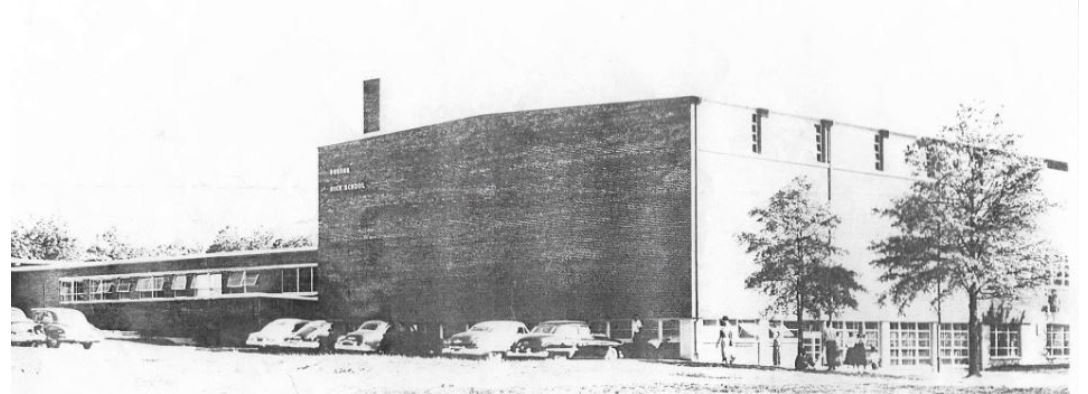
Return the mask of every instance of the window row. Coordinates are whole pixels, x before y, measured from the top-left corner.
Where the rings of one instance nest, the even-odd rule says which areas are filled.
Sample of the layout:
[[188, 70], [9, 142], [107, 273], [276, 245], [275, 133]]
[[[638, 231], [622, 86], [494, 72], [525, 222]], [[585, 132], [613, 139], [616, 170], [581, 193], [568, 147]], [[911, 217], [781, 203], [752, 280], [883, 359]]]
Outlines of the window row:
[[[642, 326], [640, 332], [643, 337], [654, 339], [669, 339], [670, 342], [678, 342], [680, 334], [680, 325], [679, 320], [671, 319], [641, 319]], [[628, 319], [620, 319], [618, 320], [604, 320], [590, 321], [589, 324], [592, 333], [606, 335], [614, 339], [627, 340], [633, 339], [634, 334], [633, 327], [634, 320]]]
[[250, 270], [213, 271], [178, 273], [151, 273], [113, 277], [61, 278], [60, 282], [61, 292], [60, 297], [62, 302], [190, 297], [213, 297], [223, 294], [246, 293], [311, 293], [316, 291], [315, 282], [315, 267], [265, 268]]
[[[830, 132], [833, 122], [829, 120], [822, 120], [814, 125], [816, 133], [816, 161], [822, 163], [829, 163], [830, 159], [829, 144]], [[769, 113], [767, 109], [758, 108], [751, 116], [751, 138], [752, 142], [751, 149], [754, 154], [762, 154], [763, 119], [767, 117]], [[889, 135], [888, 130], [879, 130], [874, 137], [874, 154], [875, 158], [874, 169], [877, 171], [884, 171], [885, 167], [885, 141]]]

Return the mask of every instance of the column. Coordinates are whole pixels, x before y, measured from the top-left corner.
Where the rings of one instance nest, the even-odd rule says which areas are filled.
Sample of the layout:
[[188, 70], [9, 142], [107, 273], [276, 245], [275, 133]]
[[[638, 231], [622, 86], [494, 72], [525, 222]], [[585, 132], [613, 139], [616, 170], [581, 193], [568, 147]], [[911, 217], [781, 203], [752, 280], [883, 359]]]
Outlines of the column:
[[890, 322], [886, 321], [881, 321], [879, 324], [880, 339], [879, 344], [879, 350], [882, 366], [886, 367], [890, 366]]

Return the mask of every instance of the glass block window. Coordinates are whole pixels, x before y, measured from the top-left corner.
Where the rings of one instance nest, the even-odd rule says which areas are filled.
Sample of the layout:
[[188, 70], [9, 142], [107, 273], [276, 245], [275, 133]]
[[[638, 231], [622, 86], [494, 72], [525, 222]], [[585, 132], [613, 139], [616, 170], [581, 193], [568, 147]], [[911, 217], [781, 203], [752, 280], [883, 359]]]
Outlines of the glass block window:
[[831, 323], [831, 331], [835, 338], [840, 348], [848, 348], [854, 346], [858, 341], [862, 340], [866, 349], [872, 347], [879, 348], [879, 324], [874, 322], [835, 321]]
[[931, 355], [931, 338], [930, 331], [931, 323], [916, 323], [894, 322], [889, 325], [890, 365], [928, 365], [932, 364]]
[[1020, 344], [1020, 325], [1012, 324], [991, 325], [989, 340], [990, 338], [989, 355], [992, 357], [1020, 357], [1021, 353]]
[[968, 362], [968, 329], [967, 324], [961, 323], [944, 323], [940, 325], [939, 340], [939, 360], [942, 365], [966, 365]]
[[1070, 334], [1069, 325], [1061, 324], [1047, 324], [1047, 336], [1046, 347], [1047, 355], [1053, 357], [1066, 357], [1070, 355]]

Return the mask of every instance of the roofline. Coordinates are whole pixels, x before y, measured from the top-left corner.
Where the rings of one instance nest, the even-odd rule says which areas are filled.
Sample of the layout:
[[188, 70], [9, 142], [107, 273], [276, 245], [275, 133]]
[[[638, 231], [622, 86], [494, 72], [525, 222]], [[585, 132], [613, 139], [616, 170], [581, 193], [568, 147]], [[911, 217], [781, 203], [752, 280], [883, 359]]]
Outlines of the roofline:
[[613, 102], [594, 103], [554, 107], [509, 111], [481, 114], [447, 120], [440, 122], [422, 125], [406, 129], [387, 131], [382, 131], [363, 134], [362, 137], [336, 143], [318, 146], [319, 151], [324, 149], [358, 142], [364, 140], [410, 131], [432, 126], [457, 122], [480, 118], [531, 112], [558, 110], [592, 106], [615, 105], [633, 104], [660, 101], [688, 101], [695, 104], [699, 104], [702, 99], [697, 96], [677, 96], [671, 97]]
[[[283, 254], [307, 252], [316, 252], [318, 247], [301, 247], [299, 248], [269, 249], [225, 252], [175, 256], [151, 257], [123, 260], [92, 262], [65, 260], [52, 260], [12, 259], [11, 272], [21, 272], [66, 269], [73, 269], [119, 265], [141, 264], [226, 257], [236, 257], [260, 255]], [[16, 265], [16, 261], [21, 264]]]

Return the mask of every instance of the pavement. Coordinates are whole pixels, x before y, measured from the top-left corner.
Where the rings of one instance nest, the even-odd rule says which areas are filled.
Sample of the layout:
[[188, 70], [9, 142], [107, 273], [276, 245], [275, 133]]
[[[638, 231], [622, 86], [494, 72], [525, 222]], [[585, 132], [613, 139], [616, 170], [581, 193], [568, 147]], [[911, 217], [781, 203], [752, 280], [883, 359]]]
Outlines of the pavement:
[[344, 354], [326, 355], [286, 353], [268, 354], [236, 349], [208, 349], [186, 346], [169, 346], [110, 339], [87, 351], [78, 346], [63, 346], [59, 349], [35, 348], [12, 348], [12, 392], [23, 393], [67, 392], [98, 393], [317, 393], [417, 392], [454, 393], [485, 392], [588, 392], [613, 393], [702, 392], [895, 393], [924, 392], [965, 393], [1034, 393], [1069, 392], [1068, 369], [988, 372], [981, 378], [964, 378], [965, 373], [947, 370], [942, 373], [885, 369], [877, 372], [843, 371], [799, 371], [759, 367], [731, 367], [718, 364], [697, 364], [669, 361], [619, 360], [483, 361], [456, 359]]

